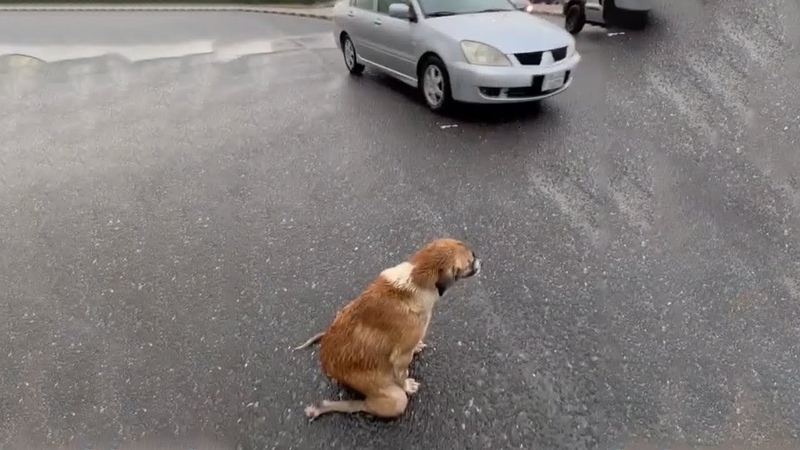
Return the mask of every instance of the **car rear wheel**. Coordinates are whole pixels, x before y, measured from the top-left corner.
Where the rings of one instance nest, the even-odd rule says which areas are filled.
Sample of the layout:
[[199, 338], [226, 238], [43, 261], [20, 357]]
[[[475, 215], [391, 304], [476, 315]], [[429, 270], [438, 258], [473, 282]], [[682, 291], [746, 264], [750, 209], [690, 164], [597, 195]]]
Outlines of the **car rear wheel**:
[[623, 15], [622, 26], [634, 30], [641, 30], [645, 28], [647, 24], [648, 16], [648, 11], [625, 11]]
[[449, 108], [452, 102], [451, 92], [448, 72], [442, 60], [436, 56], [428, 56], [421, 66], [420, 74], [418, 84], [421, 92], [426, 103], [431, 110], [435, 112], [444, 112]]
[[342, 40], [342, 50], [345, 64], [349, 72], [354, 75], [361, 75], [366, 67], [362, 64], [358, 63], [355, 47], [349, 36], [345, 34]]
[[606, 0], [602, 3], [603, 9], [603, 19], [607, 27], [616, 27], [634, 30], [638, 30], [642, 29], [646, 26], [648, 13], [647, 11], [632, 11], [619, 9], [615, 4], [614, 0]]
[[570, 33], [574, 35], [578, 34], [584, 28], [586, 21], [585, 12], [582, 6], [578, 3], [574, 3], [567, 7], [565, 18], [565, 29]]

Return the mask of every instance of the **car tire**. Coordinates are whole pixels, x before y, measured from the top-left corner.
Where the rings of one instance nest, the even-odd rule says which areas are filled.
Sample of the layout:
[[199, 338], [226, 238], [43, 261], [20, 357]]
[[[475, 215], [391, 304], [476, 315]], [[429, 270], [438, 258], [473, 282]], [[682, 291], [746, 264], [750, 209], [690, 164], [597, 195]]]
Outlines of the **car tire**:
[[449, 78], [449, 74], [443, 61], [438, 56], [432, 55], [425, 58], [420, 65], [418, 77], [418, 88], [426, 104], [431, 111], [438, 113], [443, 113], [450, 109], [453, 102]]
[[357, 61], [358, 60], [354, 44], [348, 35], [344, 34], [342, 38], [342, 51], [345, 64], [351, 75], [360, 75], [364, 72], [365, 66]]
[[622, 26], [629, 29], [634, 30], [641, 30], [645, 28], [647, 24], [648, 18], [648, 11], [625, 11], [622, 17]]
[[579, 2], [575, 2], [568, 5], [565, 12], [565, 28], [570, 34], [575, 35], [581, 32], [586, 23], [585, 10]]
[[616, 7], [614, 0], [605, 0], [603, 3], [603, 17], [606, 27], [617, 27], [626, 29], [637, 30], [643, 29], [647, 24], [648, 11], [634, 11], [622, 10]]

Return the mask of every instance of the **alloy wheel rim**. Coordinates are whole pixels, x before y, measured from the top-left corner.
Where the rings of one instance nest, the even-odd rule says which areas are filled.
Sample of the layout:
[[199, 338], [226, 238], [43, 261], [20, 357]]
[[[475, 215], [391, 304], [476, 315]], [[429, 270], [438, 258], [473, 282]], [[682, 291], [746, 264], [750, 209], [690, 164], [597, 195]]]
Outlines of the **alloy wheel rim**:
[[354, 67], [355, 59], [355, 52], [351, 41], [348, 38], [345, 42], [345, 60], [348, 68], [352, 69]]
[[424, 91], [426, 99], [431, 106], [437, 106], [442, 102], [444, 95], [444, 79], [441, 71], [436, 65], [431, 65], [426, 68], [423, 83]]

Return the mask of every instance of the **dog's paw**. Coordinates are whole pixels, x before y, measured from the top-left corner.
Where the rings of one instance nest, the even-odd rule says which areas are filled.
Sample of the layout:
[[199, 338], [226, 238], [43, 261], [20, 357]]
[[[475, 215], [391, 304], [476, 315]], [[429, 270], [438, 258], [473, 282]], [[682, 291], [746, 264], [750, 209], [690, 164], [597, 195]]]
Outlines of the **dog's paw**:
[[312, 420], [319, 416], [321, 412], [319, 408], [315, 405], [311, 405], [306, 407], [304, 411], [306, 416], [310, 419]]
[[414, 354], [419, 354], [423, 349], [427, 347], [427, 344], [421, 341], [419, 341], [414, 350]]
[[408, 394], [412, 394], [417, 393], [419, 389], [421, 384], [412, 378], [406, 378], [404, 384], [404, 391]]

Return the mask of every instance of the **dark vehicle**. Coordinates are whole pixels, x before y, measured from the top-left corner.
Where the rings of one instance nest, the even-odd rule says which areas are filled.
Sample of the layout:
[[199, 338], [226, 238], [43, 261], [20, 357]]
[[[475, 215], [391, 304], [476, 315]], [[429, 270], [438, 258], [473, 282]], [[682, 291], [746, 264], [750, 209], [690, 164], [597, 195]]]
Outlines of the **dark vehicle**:
[[567, 31], [574, 35], [579, 33], [587, 23], [608, 28], [613, 27], [632, 29], [640, 29], [646, 26], [648, 13], [652, 8], [653, 0], [565, 0], [563, 8], [563, 13], [565, 17], [565, 27]]

